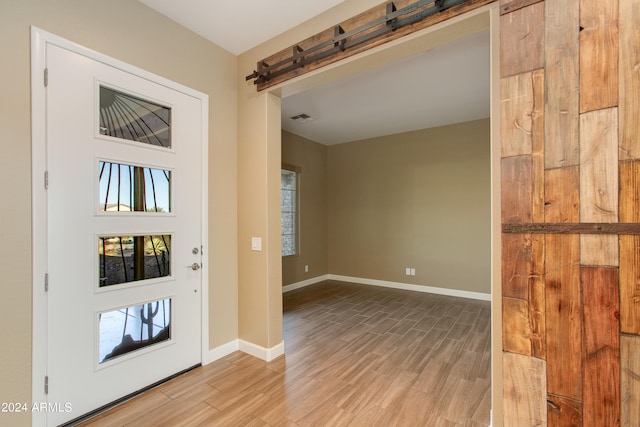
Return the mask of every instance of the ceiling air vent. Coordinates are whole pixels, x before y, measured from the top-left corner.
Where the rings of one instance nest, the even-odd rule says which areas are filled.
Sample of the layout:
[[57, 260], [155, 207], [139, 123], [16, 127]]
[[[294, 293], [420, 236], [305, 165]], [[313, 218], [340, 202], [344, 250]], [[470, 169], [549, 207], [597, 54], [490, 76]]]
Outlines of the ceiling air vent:
[[290, 119], [300, 124], [306, 123], [314, 120], [315, 119], [307, 114], [304, 113], [290, 117]]

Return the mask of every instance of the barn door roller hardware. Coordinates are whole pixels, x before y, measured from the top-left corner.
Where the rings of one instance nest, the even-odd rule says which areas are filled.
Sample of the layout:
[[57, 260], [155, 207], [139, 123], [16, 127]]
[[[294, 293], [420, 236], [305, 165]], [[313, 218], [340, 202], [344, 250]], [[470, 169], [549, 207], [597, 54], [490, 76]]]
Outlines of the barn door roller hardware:
[[347, 31], [340, 25], [334, 26], [334, 37], [304, 49], [298, 44], [293, 46], [291, 56], [271, 64], [263, 60], [258, 62], [257, 70], [246, 77], [246, 81], [254, 79], [254, 84], [260, 85], [266, 83], [275, 78], [338, 53], [366, 43], [398, 29], [418, 22], [438, 13], [469, 0], [421, 0], [399, 9], [398, 10], [393, 1], [386, 4], [386, 16], [375, 19], [352, 30]]

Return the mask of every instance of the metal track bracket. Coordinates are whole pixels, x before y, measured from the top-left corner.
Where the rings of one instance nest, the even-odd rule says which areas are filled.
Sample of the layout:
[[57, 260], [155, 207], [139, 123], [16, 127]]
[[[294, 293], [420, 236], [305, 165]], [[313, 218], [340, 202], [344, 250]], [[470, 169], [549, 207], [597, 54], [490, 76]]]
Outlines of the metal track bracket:
[[423, 20], [428, 17], [469, 0], [420, 0], [400, 9], [392, 2], [386, 3], [386, 15], [362, 25], [348, 32], [340, 25], [334, 26], [334, 37], [310, 47], [304, 48], [297, 44], [293, 47], [291, 56], [272, 64], [268, 64], [263, 60], [258, 63], [256, 71], [246, 77], [246, 81], [253, 80], [256, 85], [265, 83], [277, 77], [328, 57], [335, 54], [363, 44], [388, 33]]

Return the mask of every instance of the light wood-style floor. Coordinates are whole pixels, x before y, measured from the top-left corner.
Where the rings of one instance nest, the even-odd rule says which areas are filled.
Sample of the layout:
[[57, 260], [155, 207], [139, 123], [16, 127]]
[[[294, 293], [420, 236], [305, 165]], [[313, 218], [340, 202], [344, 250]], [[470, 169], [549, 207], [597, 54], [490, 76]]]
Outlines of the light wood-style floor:
[[197, 369], [147, 392], [83, 424], [89, 426], [380, 426], [474, 427], [488, 426], [490, 407], [490, 303], [481, 301], [330, 281], [289, 292], [284, 295], [284, 333], [287, 355], [269, 363], [239, 352]]

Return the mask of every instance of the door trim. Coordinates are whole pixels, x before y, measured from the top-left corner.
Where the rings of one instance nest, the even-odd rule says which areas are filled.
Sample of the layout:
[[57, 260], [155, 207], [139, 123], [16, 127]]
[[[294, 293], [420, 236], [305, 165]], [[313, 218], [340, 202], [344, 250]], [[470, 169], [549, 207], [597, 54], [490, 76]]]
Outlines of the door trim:
[[[201, 237], [204, 262], [201, 271], [201, 362], [209, 359], [209, 318], [208, 293], [209, 273], [207, 260], [208, 252], [208, 95], [116, 59], [87, 48], [36, 27], [31, 26], [31, 72], [32, 190], [32, 404], [47, 402], [44, 386], [44, 380], [47, 373], [47, 361], [48, 357], [47, 300], [45, 289], [45, 276], [48, 264], [47, 253], [47, 193], [45, 189], [45, 174], [47, 162], [46, 125], [46, 92], [45, 87], [46, 45], [54, 45], [193, 97], [201, 101], [201, 123], [202, 195], [202, 214]], [[46, 421], [46, 412], [33, 412], [32, 417], [32, 425], [44, 425]]]

